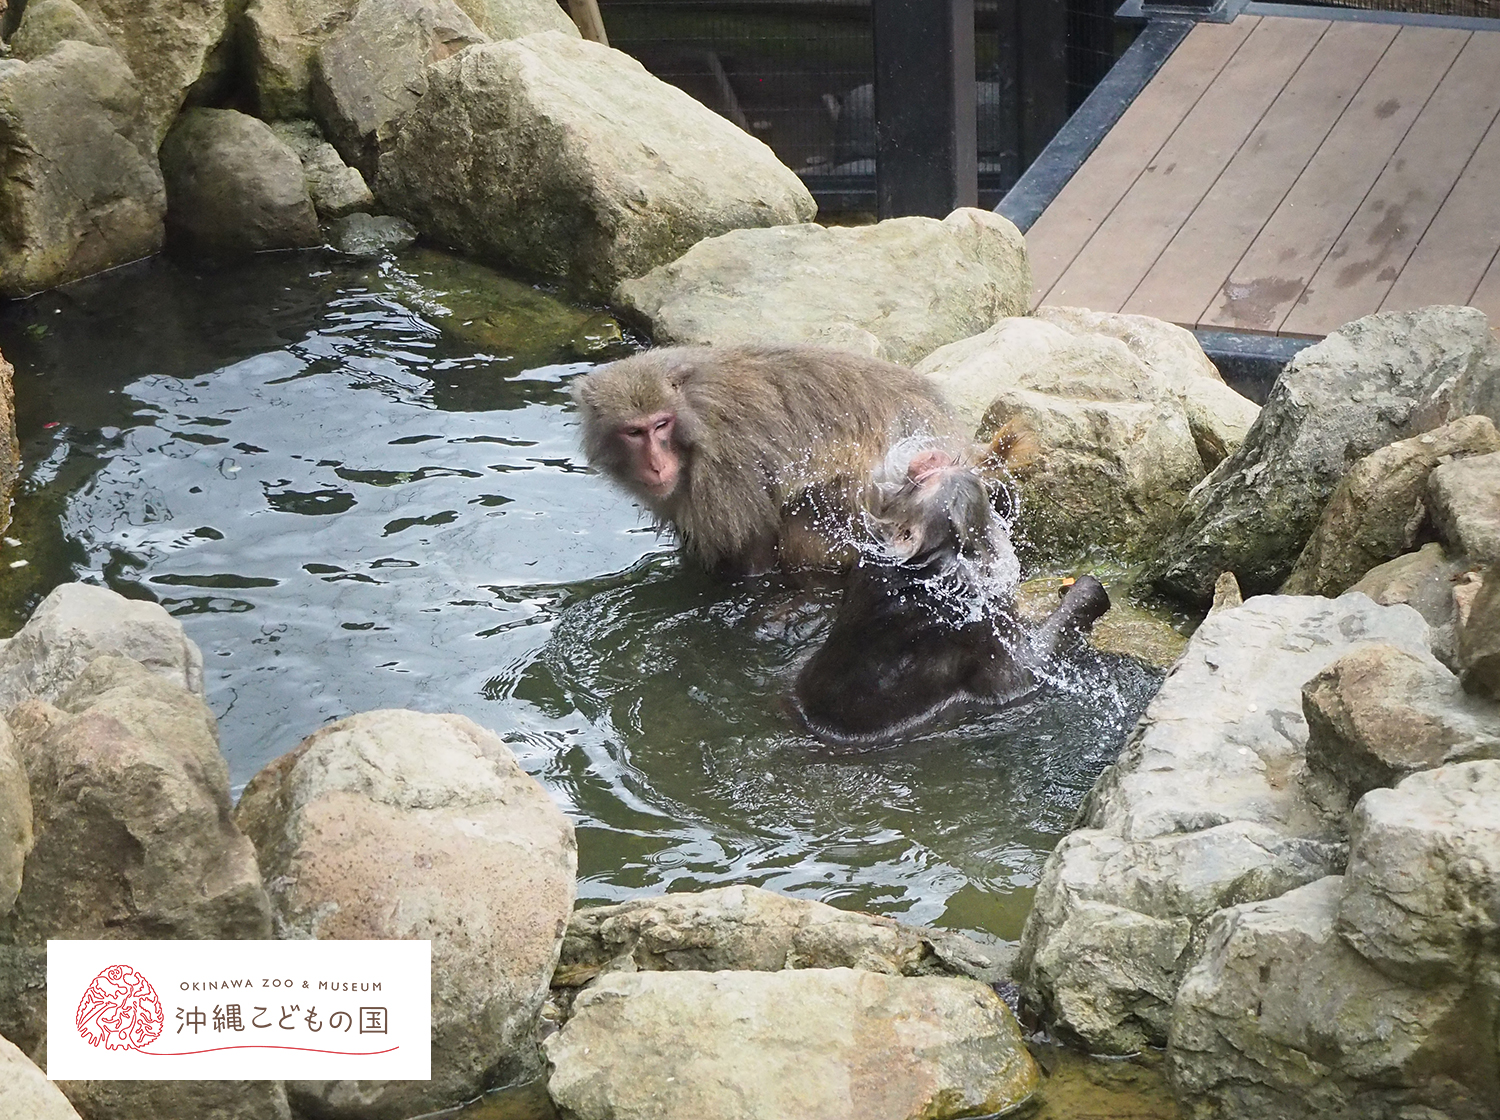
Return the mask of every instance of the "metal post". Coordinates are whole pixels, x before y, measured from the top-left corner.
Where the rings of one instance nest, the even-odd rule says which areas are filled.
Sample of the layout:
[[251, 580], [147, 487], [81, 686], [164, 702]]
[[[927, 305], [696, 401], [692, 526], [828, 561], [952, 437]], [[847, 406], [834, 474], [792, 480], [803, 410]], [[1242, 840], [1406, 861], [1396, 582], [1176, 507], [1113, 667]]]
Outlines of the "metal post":
[[876, 170], [878, 216], [882, 218], [905, 215], [946, 216], [955, 207], [977, 205], [974, 0], [873, 0], [877, 161]]

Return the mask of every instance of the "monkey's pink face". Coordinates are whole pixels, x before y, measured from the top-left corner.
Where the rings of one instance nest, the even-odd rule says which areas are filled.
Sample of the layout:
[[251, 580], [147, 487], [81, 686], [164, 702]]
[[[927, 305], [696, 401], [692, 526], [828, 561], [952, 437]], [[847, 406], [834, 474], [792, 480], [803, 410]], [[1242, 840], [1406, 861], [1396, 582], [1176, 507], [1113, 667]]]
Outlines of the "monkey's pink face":
[[679, 481], [682, 463], [681, 454], [673, 439], [677, 419], [674, 412], [664, 411], [635, 419], [619, 428], [616, 433], [628, 452], [633, 475], [638, 483], [654, 497], [665, 498], [675, 491]]

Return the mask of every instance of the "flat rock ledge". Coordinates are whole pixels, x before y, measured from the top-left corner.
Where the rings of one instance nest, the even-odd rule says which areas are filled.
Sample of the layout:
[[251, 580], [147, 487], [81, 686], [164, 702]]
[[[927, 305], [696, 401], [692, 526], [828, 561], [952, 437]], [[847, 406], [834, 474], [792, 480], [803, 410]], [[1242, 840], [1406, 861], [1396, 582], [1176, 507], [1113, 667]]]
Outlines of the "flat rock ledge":
[[764, 1120], [813, 1115], [826, 1120], [931, 1120], [1006, 1112], [1030, 1098], [1040, 1078], [1008, 1008], [988, 986], [969, 980], [932, 977], [908, 978], [844, 968], [765, 972], [637, 972], [606, 975], [580, 994], [571, 1020], [545, 1043], [551, 1069], [550, 1092], [564, 1115], [584, 1120], [697, 1120], [707, 1117]]

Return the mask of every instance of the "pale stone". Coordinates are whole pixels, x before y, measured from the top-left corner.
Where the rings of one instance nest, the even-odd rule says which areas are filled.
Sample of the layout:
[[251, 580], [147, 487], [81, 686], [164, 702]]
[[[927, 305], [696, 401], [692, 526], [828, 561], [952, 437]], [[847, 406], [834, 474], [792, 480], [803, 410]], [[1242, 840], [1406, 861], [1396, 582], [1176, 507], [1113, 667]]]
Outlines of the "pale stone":
[[1259, 407], [1229, 387], [1190, 330], [1144, 315], [1097, 312], [1080, 308], [1044, 306], [1034, 311], [1035, 316], [1076, 334], [1096, 334], [1119, 339], [1152, 373], [1165, 382], [1182, 403], [1206, 470], [1211, 469], [1240, 446], [1259, 413]]
[[1218, 907], [1271, 896], [1342, 867], [1342, 819], [1327, 814], [1303, 792], [1307, 726], [1302, 714], [1301, 685], [1340, 656], [1375, 642], [1425, 656], [1427, 633], [1419, 614], [1405, 606], [1379, 607], [1360, 594], [1334, 599], [1262, 596], [1210, 616], [1200, 625], [1112, 767], [1101, 776], [1079, 812], [1079, 830], [1057, 847], [1045, 866], [1023, 935], [1017, 974], [1024, 992], [1055, 1028], [1093, 1050], [1120, 1053], [1165, 1042], [1175, 986], [1200, 952], [1203, 925]]
[[809, 224], [733, 232], [699, 242], [678, 259], [617, 287], [613, 301], [646, 321], [656, 342], [705, 345], [809, 342], [912, 364], [938, 347], [985, 330], [1000, 317], [1024, 313], [1030, 293], [1030, 271], [1021, 234], [1004, 217], [985, 211], [962, 207], [942, 220], [906, 216], [866, 226], [830, 227]]
[[1471, 567], [1466, 560], [1449, 558], [1441, 543], [1431, 542], [1418, 550], [1370, 569], [1350, 590], [1364, 594], [1383, 605], [1403, 603], [1417, 609], [1429, 626], [1432, 653], [1446, 665], [1456, 669], [1456, 606], [1459, 584]]
[[764, 1120], [813, 1115], [824, 1120], [935, 1120], [1008, 1111], [1033, 1094], [1040, 1077], [1008, 1009], [989, 987], [971, 980], [930, 977], [908, 978], [840, 968], [766, 972], [612, 972], [581, 993], [570, 1021], [545, 1043], [552, 1070], [548, 1088], [564, 1115], [582, 1120], [695, 1120], [710, 1117]]
[[54, 702], [97, 656], [115, 654], [130, 658], [194, 695], [203, 696], [203, 662], [197, 646], [185, 634], [181, 625], [158, 604], [124, 598], [106, 588], [75, 582], [54, 587], [16, 636], [0, 647], [0, 715], [28, 697]]
[[25, 859], [33, 844], [33, 821], [29, 787], [25, 770], [17, 753], [13, 735], [6, 720], [0, 716], [0, 917], [9, 912], [20, 889]]
[[1168, 1055], [1169, 1075], [1186, 1120], [1273, 1118], [1284, 1120], [1478, 1120], [1491, 1115], [1497, 1060], [1493, 1006], [1471, 1003], [1460, 985], [1413, 988], [1378, 972], [1336, 934], [1335, 918], [1345, 880], [1333, 875], [1272, 900], [1226, 908], [1210, 924], [1202, 957], [1186, 976], [1177, 992]]
[[1477, 566], [1500, 565], [1500, 450], [1492, 453], [1452, 461], [1436, 467], [1428, 478], [1428, 496], [1432, 519], [1440, 537], [1456, 552], [1462, 553]]
[[1205, 470], [1180, 398], [1118, 339], [1097, 333], [1074, 333], [1035, 317], [1005, 318], [983, 333], [937, 349], [915, 367], [932, 380], [966, 425], [973, 424], [981, 441], [992, 437], [1005, 423], [1018, 423], [1035, 438], [1039, 450], [1033, 462], [1017, 471], [1021, 503], [1019, 536], [1048, 552], [1110, 547], [1135, 557], [1151, 550]]
[[577, 855], [572, 826], [497, 736], [461, 716], [390, 710], [364, 713], [330, 724], [263, 770], [248, 785], [234, 815], [255, 844], [272, 898], [278, 935], [294, 937], [432, 939], [433, 1064], [431, 1081], [301, 1081], [288, 1084], [294, 1107], [320, 1117], [394, 1120], [463, 1103], [488, 1088], [530, 1076], [538, 1065], [535, 1033], [574, 897]]
[[1465, 690], [1500, 702], [1500, 568], [1490, 568], [1479, 589], [1468, 603], [1467, 609], [1459, 608], [1461, 618], [1458, 629], [1458, 663], [1461, 669], [1461, 677]]
[[585, 289], [607, 294], [617, 282], [674, 259], [698, 241], [732, 229], [782, 224], [811, 219], [816, 205], [798, 178], [776, 160], [769, 148], [676, 88], [659, 81], [626, 54], [551, 30], [521, 39], [476, 45], [428, 68], [426, 93], [400, 121], [392, 142], [381, 150], [376, 189], [383, 203], [422, 232], [474, 255], [492, 258], [538, 273], [569, 278]]
[[324, 139], [315, 122], [308, 120], [271, 122], [273, 133], [301, 160], [307, 190], [319, 218], [326, 220], [338, 219], [374, 206], [374, 198], [362, 174], [355, 168], [346, 165], [334, 147]]
[[69, 1101], [38, 1067], [7, 1039], [0, 1037], [0, 1116], [12, 1120], [81, 1120]]

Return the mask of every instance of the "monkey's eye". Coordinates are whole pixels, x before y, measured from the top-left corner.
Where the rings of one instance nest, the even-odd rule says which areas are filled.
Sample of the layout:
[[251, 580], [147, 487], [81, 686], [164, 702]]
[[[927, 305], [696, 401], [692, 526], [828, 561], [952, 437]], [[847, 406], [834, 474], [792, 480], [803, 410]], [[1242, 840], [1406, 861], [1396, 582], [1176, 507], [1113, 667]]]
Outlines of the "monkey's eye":
[[661, 431], [669, 427], [672, 422], [670, 418], [663, 418], [656, 423], [654, 427], [654, 431]]

